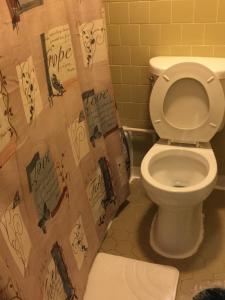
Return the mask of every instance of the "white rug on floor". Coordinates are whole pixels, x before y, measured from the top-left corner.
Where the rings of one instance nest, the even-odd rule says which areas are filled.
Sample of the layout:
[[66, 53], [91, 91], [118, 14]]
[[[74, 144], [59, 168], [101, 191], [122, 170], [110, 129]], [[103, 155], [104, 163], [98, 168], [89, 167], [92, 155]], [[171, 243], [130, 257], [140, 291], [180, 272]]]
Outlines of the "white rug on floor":
[[175, 300], [179, 273], [177, 269], [173, 267], [154, 264], [118, 256], [111, 255], [103, 253], [99, 253], [96, 258], [90, 272], [84, 300]]

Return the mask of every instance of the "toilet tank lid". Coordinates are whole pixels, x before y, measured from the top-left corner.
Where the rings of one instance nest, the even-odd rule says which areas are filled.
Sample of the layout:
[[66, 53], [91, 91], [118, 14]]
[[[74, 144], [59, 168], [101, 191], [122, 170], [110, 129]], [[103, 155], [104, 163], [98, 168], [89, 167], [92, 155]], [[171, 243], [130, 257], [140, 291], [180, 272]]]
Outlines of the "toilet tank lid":
[[151, 74], [159, 75], [167, 69], [172, 66], [179, 63], [188, 62], [194, 62], [199, 63], [205, 66], [216, 74], [218, 78], [222, 79], [225, 78], [225, 58], [208, 57], [204, 57], [174, 56], [157, 56], [159, 57], [154, 57], [149, 60]]

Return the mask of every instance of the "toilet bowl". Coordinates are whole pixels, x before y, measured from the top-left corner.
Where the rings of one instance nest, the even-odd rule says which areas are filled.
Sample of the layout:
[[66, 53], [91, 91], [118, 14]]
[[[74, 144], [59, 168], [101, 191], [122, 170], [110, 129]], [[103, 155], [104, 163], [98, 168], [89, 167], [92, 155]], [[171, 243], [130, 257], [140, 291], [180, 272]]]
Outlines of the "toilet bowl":
[[142, 182], [147, 194], [159, 207], [158, 211], [153, 220], [150, 236], [150, 244], [155, 251], [164, 256], [171, 258], [185, 258], [194, 254], [197, 250], [203, 239], [203, 231], [202, 202], [209, 196], [216, 184], [217, 170], [217, 163], [213, 152], [209, 144], [204, 148], [174, 146], [163, 143], [163, 141], [158, 141], [148, 152], [145, 156], [142, 162], [141, 167]]
[[215, 187], [217, 174], [217, 162], [209, 141], [223, 126], [225, 101], [223, 88], [219, 76], [225, 79], [225, 59], [220, 59], [222, 63], [218, 64], [219, 72], [213, 63], [213, 58], [205, 59], [198, 58], [197, 63], [194, 58], [175, 58], [162, 57], [157, 59], [158, 66], [154, 60], [149, 62], [158, 72], [158, 78], [153, 88], [150, 98], [150, 114], [153, 126], [161, 139], [146, 153], [141, 165], [141, 175], [144, 188], [149, 198], [159, 207], [151, 225], [150, 236], [150, 245], [155, 251], [164, 256], [171, 258], [183, 259], [196, 253], [204, 237], [203, 215], [202, 210], [203, 201], [207, 198]]

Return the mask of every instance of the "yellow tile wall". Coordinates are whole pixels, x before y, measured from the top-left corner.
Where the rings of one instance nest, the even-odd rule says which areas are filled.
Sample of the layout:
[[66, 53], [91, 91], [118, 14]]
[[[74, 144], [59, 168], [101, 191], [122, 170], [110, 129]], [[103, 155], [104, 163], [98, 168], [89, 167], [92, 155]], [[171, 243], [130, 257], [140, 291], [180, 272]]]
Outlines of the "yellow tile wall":
[[147, 128], [151, 126], [150, 124], [148, 106], [150, 88], [148, 78], [149, 78], [148, 65], [149, 58], [158, 55], [173, 55], [206, 56], [225, 57], [225, 0], [150, 0], [146, 1], [128, 0], [105, 0], [105, 4], [107, 21], [109, 46], [112, 79], [114, 86], [115, 97], [117, 102], [122, 124], [129, 126]]

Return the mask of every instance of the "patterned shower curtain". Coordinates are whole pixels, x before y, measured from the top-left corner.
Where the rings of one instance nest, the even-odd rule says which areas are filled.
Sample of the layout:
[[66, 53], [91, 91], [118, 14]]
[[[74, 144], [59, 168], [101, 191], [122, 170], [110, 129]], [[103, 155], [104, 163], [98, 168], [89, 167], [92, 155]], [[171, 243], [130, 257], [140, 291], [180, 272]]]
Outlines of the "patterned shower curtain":
[[88, 273], [107, 227], [119, 206], [125, 199], [128, 193], [129, 157], [126, 152], [123, 133], [118, 122], [118, 117], [113, 95], [108, 63], [104, 5], [100, 0], [0, 0], [0, 199], [0, 299], [47, 300], [82, 299], [86, 284]]

